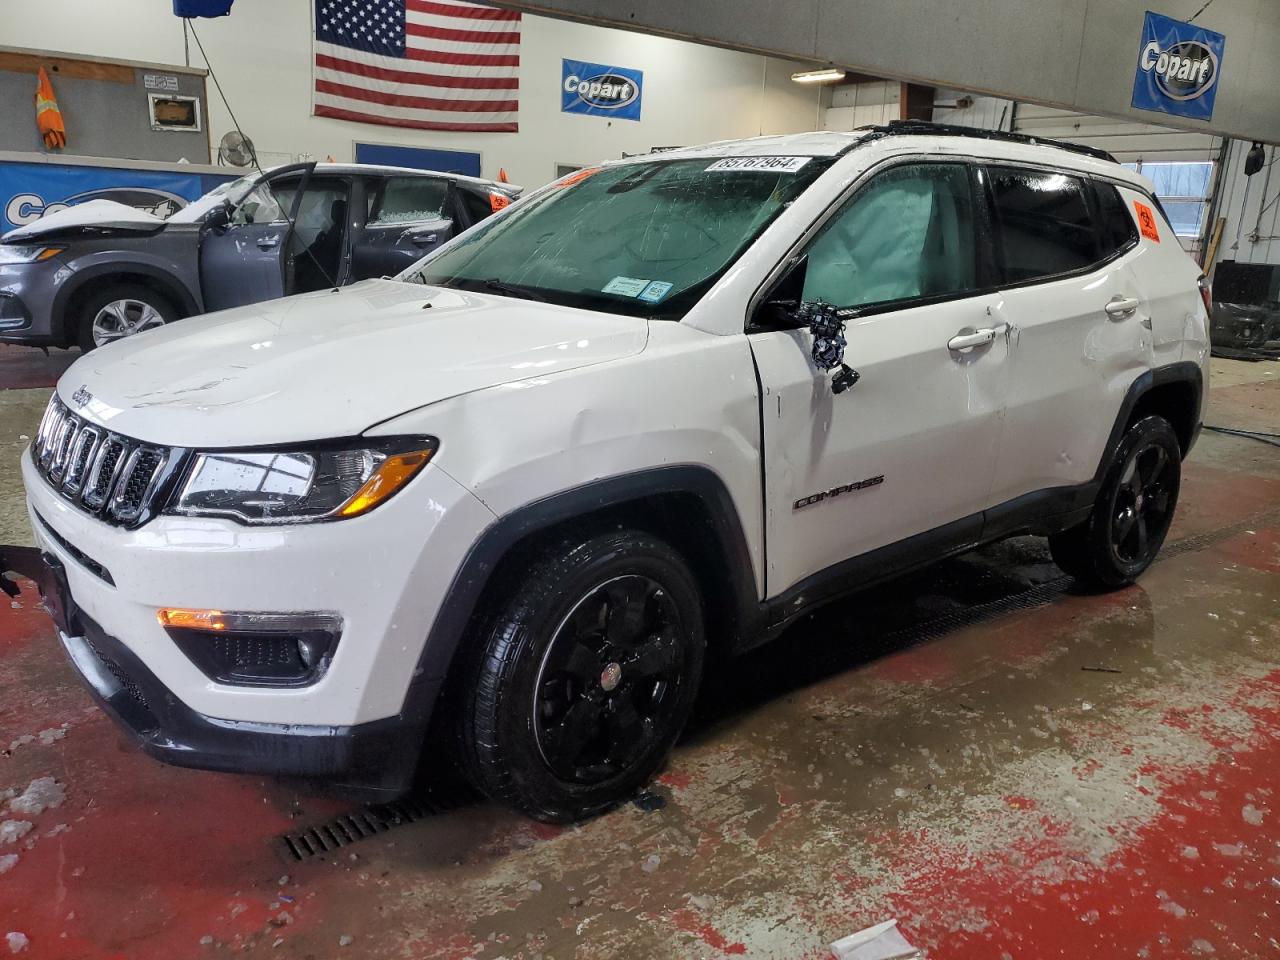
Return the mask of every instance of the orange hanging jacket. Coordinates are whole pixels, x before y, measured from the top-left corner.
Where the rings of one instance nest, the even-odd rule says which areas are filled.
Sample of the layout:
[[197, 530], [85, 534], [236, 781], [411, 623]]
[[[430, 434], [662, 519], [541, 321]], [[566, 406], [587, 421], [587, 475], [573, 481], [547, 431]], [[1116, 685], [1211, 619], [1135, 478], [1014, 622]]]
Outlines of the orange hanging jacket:
[[35, 95], [35, 105], [37, 126], [48, 149], [64, 148], [67, 142], [64, 122], [50, 81], [45, 69], [41, 67], [39, 71], [37, 89]]

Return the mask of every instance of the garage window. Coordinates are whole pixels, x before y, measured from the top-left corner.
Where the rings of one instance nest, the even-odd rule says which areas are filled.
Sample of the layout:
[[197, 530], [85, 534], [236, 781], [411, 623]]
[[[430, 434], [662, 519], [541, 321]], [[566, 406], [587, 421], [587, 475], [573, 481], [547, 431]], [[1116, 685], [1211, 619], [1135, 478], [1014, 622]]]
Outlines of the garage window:
[[1210, 162], [1171, 161], [1149, 162], [1140, 161], [1123, 165], [1149, 178], [1155, 186], [1155, 193], [1177, 236], [1194, 239], [1202, 235], [1212, 184], [1214, 163]]
[[1002, 281], [1006, 283], [1017, 283], [1064, 274], [1089, 267], [1099, 259], [1095, 226], [1091, 218], [1082, 181], [1068, 175], [1038, 171], [997, 168], [991, 171], [991, 184]]

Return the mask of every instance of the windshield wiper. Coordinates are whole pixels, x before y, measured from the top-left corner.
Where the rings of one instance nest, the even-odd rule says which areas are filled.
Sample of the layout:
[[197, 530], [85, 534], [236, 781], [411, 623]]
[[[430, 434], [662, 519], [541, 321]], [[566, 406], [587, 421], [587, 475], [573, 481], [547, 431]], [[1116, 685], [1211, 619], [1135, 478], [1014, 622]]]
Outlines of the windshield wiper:
[[491, 278], [480, 281], [485, 288], [501, 293], [520, 298], [541, 302], [547, 302], [547, 298], [528, 287], [508, 283], [496, 278]]

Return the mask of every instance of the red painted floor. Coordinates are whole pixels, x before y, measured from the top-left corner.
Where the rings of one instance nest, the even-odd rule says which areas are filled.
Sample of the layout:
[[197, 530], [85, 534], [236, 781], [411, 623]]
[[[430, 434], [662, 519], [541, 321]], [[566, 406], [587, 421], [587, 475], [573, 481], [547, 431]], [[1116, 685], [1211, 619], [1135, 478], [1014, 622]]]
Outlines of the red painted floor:
[[52, 387], [63, 371], [80, 356], [80, 351], [50, 348], [47, 354], [39, 348], [8, 344], [0, 344], [0, 389], [16, 389], [40, 387]]
[[[24, 835], [0, 846], [0, 958], [9, 930], [28, 938], [21, 957], [69, 960], [177, 960], [192, 957], [604, 958], [825, 957], [830, 940], [893, 916], [909, 939], [939, 960], [1040, 960], [1044, 958], [1276, 958], [1280, 953], [1280, 450], [1207, 436], [1189, 466], [1174, 541], [1138, 586], [1102, 597], [1072, 593], [1035, 539], [1013, 540], [829, 609], [758, 653], [713, 669], [697, 720], [655, 789], [666, 805], [649, 813], [632, 805], [573, 829], [546, 828], [480, 803], [425, 819], [305, 863], [284, 863], [273, 841], [279, 833], [318, 823], [352, 805], [276, 782], [165, 768], [140, 755], [93, 706], [69, 669], [30, 593], [0, 613], [0, 819], [32, 824]], [[14, 812], [13, 800], [43, 777], [55, 778], [66, 799], [41, 813]], [[1214, 398], [1225, 418], [1235, 395], [1257, 401], [1255, 389]]]

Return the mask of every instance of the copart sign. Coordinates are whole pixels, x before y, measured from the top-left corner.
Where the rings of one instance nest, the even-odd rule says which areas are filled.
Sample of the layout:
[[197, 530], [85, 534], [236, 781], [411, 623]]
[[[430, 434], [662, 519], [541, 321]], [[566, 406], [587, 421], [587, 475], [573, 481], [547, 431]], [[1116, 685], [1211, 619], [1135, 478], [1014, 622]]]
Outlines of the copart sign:
[[563, 112], [640, 121], [644, 72], [628, 68], [564, 59], [562, 63], [562, 77], [561, 88]]
[[1147, 11], [1142, 35], [1132, 100], [1134, 108], [1160, 112], [1207, 121], [1211, 119], [1223, 63], [1225, 38], [1222, 34]]

